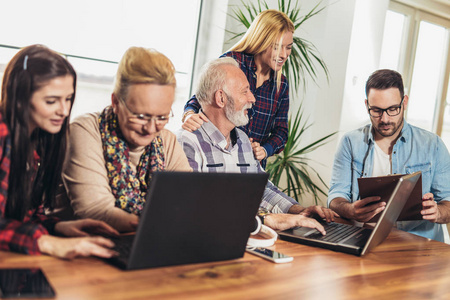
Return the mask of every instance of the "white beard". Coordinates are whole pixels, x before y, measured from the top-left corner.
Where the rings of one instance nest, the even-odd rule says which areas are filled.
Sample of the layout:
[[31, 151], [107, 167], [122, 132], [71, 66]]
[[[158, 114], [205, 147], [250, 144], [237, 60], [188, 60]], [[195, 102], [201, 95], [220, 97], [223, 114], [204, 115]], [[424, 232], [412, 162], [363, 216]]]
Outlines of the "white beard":
[[228, 102], [226, 106], [225, 107], [225, 114], [229, 121], [231, 122], [237, 127], [246, 125], [249, 121], [249, 117], [248, 116], [245, 112], [246, 110], [251, 108], [252, 106], [251, 104], [246, 106], [240, 111], [235, 111], [234, 104], [234, 100], [230, 97], [228, 97]]

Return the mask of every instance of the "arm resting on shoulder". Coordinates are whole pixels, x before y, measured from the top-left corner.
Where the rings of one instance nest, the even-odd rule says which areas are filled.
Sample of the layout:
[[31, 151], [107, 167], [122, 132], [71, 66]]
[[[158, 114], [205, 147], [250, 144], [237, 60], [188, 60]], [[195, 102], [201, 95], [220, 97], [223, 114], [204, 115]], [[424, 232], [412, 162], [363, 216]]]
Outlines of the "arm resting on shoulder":
[[201, 107], [196, 97], [196, 95], [193, 95], [189, 101], [186, 104], [184, 108], [184, 112], [182, 118], [182, 128], [191, 132], [195, 131], [201, 126], [204, 121], [205, 117], [206, 118], [203, 114], [199, 114], [200, 109]]
[[188, 101], [185, 105], [184, 108], [184, 113], [185, 113], [190, 110], [191, 111], [195, 112], [193, 113], [198, 113], [201, 107], [196, 97], [196, 95], [193, 95]]

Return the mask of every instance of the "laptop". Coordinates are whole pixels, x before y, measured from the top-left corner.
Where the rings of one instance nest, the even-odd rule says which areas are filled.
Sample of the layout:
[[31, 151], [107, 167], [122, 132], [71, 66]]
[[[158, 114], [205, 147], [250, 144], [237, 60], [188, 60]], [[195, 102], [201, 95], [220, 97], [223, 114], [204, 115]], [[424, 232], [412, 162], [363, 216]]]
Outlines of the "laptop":
[[[404, 175], [400, 174], [372, 177], [364, 177], [358, 178], [358, 182], [360, 198], [363, 199], [370, 196], [380, 196], [381, 200], [385, 202], [389, 201], [390, 196], [394, 188], [396, 187], [398, 179]], [[398, 221], [405, 221], [422, 220], [421, 209], [422, 211], [422, 181], [421, 174], [411, 194], [401, 212], [397, 220]], [[371, 220], [365, 223], [373, 223], [378, 221], [380, 214], [376, 214]]]
[[365, 255], [384, 240], [390, 232], [405, 204], [421, 176], [420, 171], [412, 174], [402, 176], [398, 179], [397, 183], [390, 196], [390, 198], [380, 216], [378, 221], [373, 229], [360, 227], [353, 225], [341, 224], [333, 222], [324, 226], [328, 233], [324, 236], [315, 229], [303, 227], [299, 227], [279, 232], [280, 239], [308, 245], [315, 246], [359, 256]]
[[255, 225], [255, 216], [259, 207], [268, 178], [268, 174], [199, 173], [195, 172], [158, 172], [153, 174], [146, 201], [135, 235], [123, 235], [116, 239], [112, 239], [115, 244], [120, 255], [106, 260], [122, 269], [128, 270], [235, 259], [243, 256], [249, 236]]

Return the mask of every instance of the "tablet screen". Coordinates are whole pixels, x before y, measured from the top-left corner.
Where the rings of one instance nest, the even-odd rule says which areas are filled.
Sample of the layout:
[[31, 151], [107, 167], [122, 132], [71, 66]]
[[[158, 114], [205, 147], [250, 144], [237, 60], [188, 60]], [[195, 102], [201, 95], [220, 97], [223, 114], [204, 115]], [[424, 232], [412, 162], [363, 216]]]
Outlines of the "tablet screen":
[[[382, 201], [388, 202], [397, 184], [399, 178], [404, 175], [400, 174], [393, 175], [358, 178], [359, 191], [361, 199], [372, 196], [380, 196]], [[398, 221], [403, 221], [422, 220], [421, 209], [422, 211], [422, 185], [421, 174], [410, 196], [398, 218]], [[380, 214], [378, 214], [368, 221], [368, 223], [377, 222]]]
[[41, 269], [35, 268], [30, 269], [0, 269], [0, 298], [35, 298], [39, 297], [44, 298], [51, 298], [55, 297], [55, 293]]

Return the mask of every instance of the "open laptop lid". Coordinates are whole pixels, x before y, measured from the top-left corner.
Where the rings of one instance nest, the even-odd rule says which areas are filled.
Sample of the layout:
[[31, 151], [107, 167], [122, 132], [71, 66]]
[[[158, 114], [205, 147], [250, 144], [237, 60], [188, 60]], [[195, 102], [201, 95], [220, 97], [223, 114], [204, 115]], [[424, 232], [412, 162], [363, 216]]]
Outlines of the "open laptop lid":
[[377, 245], [384, 241], [384, 240], [390, 232], [394, 224], [397, 220], [403, 208], [415, 187], [418, 181], [421, 177], [421, 172], [415, 172], [415, 173], [403, 176], [399, 178], [390, 198], [387, 203], [385, 208], [381, 214], [378, 221], [361, 253], [362, 256], [367, 253]]
[[[380, 201], [388, 202], [393, 191], [397, 185], [398, 180], [405, 174], [395, 174], [393, 175], [370, 177], [366, 177], [358, 178], [359, 193], [361, 199], [372, 196], [378, 196], [382, 199]], [[422, 216], [420, 212], [422, 209], [422, 185], [421, 174], [411, 194], [401, 212], [398, 218], [399, 221], [422, 220]], [[380, 214], [378, 214], [366, 223], [374, 223], [378, 221]]]
[[259, 207], [268, 178], [268, 174], [199, 173], [170, 172], [153, 173], [153, 175], [146, 202], [133, 244], [127, 268], [132, 269], [225, 260], [238, 258], [243, 256], [249, 235], [254, 228], [255, 216]]

